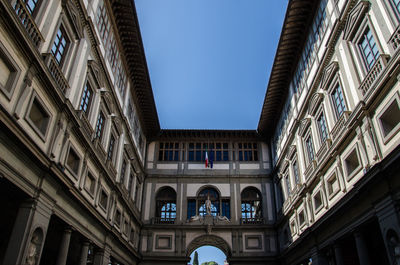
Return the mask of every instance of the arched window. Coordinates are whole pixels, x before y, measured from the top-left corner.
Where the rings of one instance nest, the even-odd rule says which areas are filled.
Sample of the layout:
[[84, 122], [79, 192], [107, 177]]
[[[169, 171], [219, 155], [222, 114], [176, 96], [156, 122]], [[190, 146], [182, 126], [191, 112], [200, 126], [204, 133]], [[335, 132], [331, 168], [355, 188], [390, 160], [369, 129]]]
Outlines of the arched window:
[[157, 222], [166, 223], [174, 223], [176, 216], [176, 194], [175, 190], [170, 187], [163, 187], [165, 188], [161, 188], [157, 194], [156, 199], [156, 220]]
[[196, 198], [188, 198], [188, 205], [187, 218], [189, 219], [194, 216], [198, 215], [199, 216], [207, 216], [206, 200], [209, 199], [211, 203], [211, 216], [224, 216], [230, 219], [230, 198], [228, 197], [222, 198], [219, 193], [216, 189], [210, 187], [206, 187], [199, 192]]
[[198, 206], [199, 204], [198, 212], [200, 216], [204, 216], [207, 215], [206, 206], [206, 201], [208, 198], [211, 202], [211, 216], [215, 216], [219, 215], [220, 211], [220, 200], [218, 192], [215, 189], [211, 188], [204, 188], [198, 195]]
[[243, 190], [241, 194], [241, 205], [242, 219], [242, 223], [261, 223], [263, 222], [262, 215], [262, 198], [260, 193], [259, 190], [253, 187], [248, 187]]

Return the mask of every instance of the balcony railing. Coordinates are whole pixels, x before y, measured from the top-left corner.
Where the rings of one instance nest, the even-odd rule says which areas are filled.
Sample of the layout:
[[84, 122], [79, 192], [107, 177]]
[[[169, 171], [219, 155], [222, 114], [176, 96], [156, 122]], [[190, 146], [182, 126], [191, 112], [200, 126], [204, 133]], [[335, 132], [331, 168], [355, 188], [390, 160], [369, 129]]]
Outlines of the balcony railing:
[[350, 116], [350, 112], [349, 111], [345, 111], [336, 123], [331, 132], [332, 139], [333, 143], [340, 134], [344, 128], [349, 116]]
[[312, 174], [312, 172], [313, 172], [315, 168], [316, 162], [315, 160], [314, 160], [310, 162], [306, 169], [304, 173], [305, 179], [308, 180]]
[[392, 47], [395, 52], [400, 45], [400, 24], [396, 29], [393, 34], [389, 40], [389, 43]]
[[264, 218], [258, 217], [260, 218], [241, 218], [240, 220], [242, 225], [243, 224], [264, 224]]
[[364, 79], [362, 83], [359, 88], [361, 91], [363, 96], [365, 96], [370, 89], [378, 78], [381, 73], [385, 68], [387, 64], [389, 57], [388, 55], [380, 55], [374, 65], [369, 71], [367, 75]]
[[[15, 0], [15, 3], [13, 6], [14, 9], [16, 14], [25, 28], [31, 39], [36, 47], [38, 47], [43, 40], [44, 40], [33, 18], [28, 10], [27, 10], [25, 1], [19, 0]], [[14, 2], [14, 1], [10, 1], [10, 3]]]
[[174, 224], [176, 219], [177, 218], [166, 218], [158, 217], [154, 217], [153, 220], [153, 224]]
[[324, 143], [321, 146], [316, 155], [318, 163], [319, 162], [320, 162], [326, 153], [329, 148], [331, 144], [331, 140], [330, 139], [326, 139]]
[[46, 53], [48, 54], [44, 54], [45, 58], [45, 63], [49, 69], [59, 88], [62, 93], [64, 94], [69, 87], [68, 81], [66, 79], [64, 75], [54, 57], [51, 53]]

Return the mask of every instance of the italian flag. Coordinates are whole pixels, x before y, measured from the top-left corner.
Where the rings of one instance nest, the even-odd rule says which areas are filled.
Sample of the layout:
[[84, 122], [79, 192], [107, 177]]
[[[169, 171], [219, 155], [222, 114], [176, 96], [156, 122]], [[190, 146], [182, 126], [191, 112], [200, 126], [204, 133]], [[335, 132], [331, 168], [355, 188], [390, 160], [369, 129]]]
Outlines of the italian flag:
[[207, 149], [206, 147], [205, 158], [205, 167], [208, 168], [208, 162], [209, 164], [208, 158], [208, 154]]

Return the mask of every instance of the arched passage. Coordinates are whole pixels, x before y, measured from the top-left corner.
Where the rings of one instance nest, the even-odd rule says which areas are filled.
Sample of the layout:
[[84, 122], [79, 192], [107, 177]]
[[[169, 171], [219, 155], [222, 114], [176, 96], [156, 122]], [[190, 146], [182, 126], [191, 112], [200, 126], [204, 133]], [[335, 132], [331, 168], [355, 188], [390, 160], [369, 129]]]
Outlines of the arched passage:
[[221, 250], [226, 256], [227, 260], [229, 260], [231, 256], [231, 251], [230, 247], [227, 242], [223, 239], [217, 236], [213, 235], [203, 235], [198, 237], [191, 241], [187, 247], [186, 256], [189, 258], [192, 252], [196, 250], [197, 248], [208, 245], [211, 246], [215, 247]]

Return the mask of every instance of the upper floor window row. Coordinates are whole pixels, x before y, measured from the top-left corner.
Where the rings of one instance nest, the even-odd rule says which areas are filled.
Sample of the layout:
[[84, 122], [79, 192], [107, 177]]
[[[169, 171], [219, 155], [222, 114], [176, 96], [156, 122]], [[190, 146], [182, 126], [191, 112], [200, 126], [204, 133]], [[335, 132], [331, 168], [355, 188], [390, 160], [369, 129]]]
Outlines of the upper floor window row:
[[[159, 144], [158, 161], [182, 161], [186, 159], [189, 161], [201, 162], [205, 161], [206, 156], [206, 152], [209, 160], [216, 161], [228, 161], [232, 160], [247, 161], [258, 161], [258, 150], [257, 143], [238, 143], [237, 146], [230, 147], [230, 144], [226, 142], [216, 142], [210, 143], [192, 142], [185, 144], [186, 143], [170, 142], [162, 142]], [[237, 150], [238, 157], [235, 156]], [[187, 151], [187, 158], [186, 155], [186, 149]]]
[[111, 67], [112, 73], [114, 77], [114, 84], [118, 89], [121, 95], [124, 96], [127, 85], [127, 79], [126, 72], [124, 69], [120, 52], [119, 51], [118, 44], [113, 31], [111, 22], [107, 13], [107, 9], [105, 3], [105, 1], [101, 0], [99, 3], [97, 10], [96, 19], [97, 27], [104, 46], [106, 51], [106, 57]]

